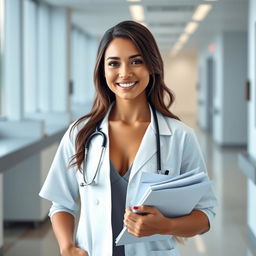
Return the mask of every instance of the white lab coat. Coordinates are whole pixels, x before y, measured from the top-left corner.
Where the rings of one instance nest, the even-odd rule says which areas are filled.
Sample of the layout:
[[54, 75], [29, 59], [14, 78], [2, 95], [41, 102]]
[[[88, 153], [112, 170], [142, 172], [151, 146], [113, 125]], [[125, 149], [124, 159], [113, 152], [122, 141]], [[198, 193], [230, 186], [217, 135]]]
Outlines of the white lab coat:
[[[70, 138], [68, 129], [61, 142], [46, 180], [40, 192], [40, 196], [53, 202], [53, 205], [50, 211], [50, 216], [57, 212], [65, 211], [75, 215], [79, 208], [78, 200], [80, 197], [81, 207], [80, 217], [76, 237], [76, 242], [77, 246], [87, 251], [90, 256], [112, 256], [111, 200], [110, 168], [109, 151], [109, 140], [105, 152], [102, 165], [96, 179], [97, 184], [84, 187], [78, 185], [83, 182], [83, 177], [81, 173], [74, 168], [67, 168], [71, 156], [75, 155], [74, 142], [78, 127]], [[204, 161], [196, 138], [192, 130], [180, 121], [166, 117], [157, 112], [160, 133], [161, 153], [161, 159], [162, 169], [170, 171], [169, 175], [174, 176], [199, 167], [201, 171], [206, 171]], [[127, 191], [126, 206], [133, 206], [132, 201], [135, 195], [139, 180], [141, 171], [152, 172], [156, 172], [156, 135], [153, 116], [151, 110], [151, 122], [146, 131], [136, 156], [131, 171]], [[169, 240], [153, 242], [148, 242], [125, 245], [125, 255], [128, 256], [175, 256], [179, 255], [174, 239], [170, 236]], [[90, 179], [94, 174], [99, 157], [101, 146], [101, 140], [98, 135], [91, 143], [86, 171]], [[212, 191], [209, 191], [200, 201], [196, 207], [206, 213], [209, 219], [210, 224], [215, 214], [214, 207], [216, 203], [216, 199]], [[110, 109], [101, 124], [102, 131], [108, 136], [108, 117]]]

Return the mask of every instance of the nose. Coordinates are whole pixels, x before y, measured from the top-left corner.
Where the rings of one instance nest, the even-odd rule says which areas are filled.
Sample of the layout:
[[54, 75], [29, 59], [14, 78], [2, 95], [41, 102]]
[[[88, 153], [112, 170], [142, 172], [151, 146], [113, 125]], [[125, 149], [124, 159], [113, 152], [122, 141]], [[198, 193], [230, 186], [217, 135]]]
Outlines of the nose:
[[124, 64], [120, 66], [119, 75], [119, 77], [123, 79], [128, 78], [130, 78], [132, 76], [132, 72], [129, 66], [129, 65]]

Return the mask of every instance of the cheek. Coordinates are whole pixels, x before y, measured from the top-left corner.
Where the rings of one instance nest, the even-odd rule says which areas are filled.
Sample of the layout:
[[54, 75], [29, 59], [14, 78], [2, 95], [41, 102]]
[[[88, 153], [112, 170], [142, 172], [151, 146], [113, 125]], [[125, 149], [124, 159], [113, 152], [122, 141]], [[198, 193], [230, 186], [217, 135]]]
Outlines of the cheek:
[[114, 80], [115, 76], [114, 74], [109, 72], [105, 72], [105, 78], [108, 85], [112, 84]]
[[150, 76], [148, 72], [146, 71], [144, 71], [139, 74], [141, 74], [141, 78], [148, 84], [149, 80], [150, 80]]

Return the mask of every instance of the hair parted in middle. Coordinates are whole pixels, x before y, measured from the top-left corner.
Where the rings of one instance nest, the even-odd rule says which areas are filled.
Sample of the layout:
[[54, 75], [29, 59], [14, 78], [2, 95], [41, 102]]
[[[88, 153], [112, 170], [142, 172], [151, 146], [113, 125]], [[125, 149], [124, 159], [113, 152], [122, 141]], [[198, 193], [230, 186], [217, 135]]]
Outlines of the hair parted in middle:
[[86, 119], [87, 121], [77, 134], [75, 142], [76, 144], [76, 152], [71, 161], [72, 162], [71, 166], [77, 166], [80, 170], [84, 157], [84, 147], [87, 139], [97, 126], [104, 118], [110, 106], [115, 100], [115, 94], [109, 89], [105, 79], [104, 60], [106, 50], [114, 38], [124, 38], [132, 41], [140, 53], [150, 74], [149, 84], [146, 89], [146, 93], [147, 99], [156, 109], [158, 111], [164, 115], [173, 118], [180, 120], [177, 116], [172, 113], [169, 109], [174, 100], [174, 96], [168, 87], [164, 84], [164, 72], [163, 61], [154, 37], [146, 27], [134, 21], [123, 21], [106, 31], [101, 40], [99, 45], [94, 72], [94, 82], [96, 94], [95, 97], [91, 112], [77, 120], [70, 131]]

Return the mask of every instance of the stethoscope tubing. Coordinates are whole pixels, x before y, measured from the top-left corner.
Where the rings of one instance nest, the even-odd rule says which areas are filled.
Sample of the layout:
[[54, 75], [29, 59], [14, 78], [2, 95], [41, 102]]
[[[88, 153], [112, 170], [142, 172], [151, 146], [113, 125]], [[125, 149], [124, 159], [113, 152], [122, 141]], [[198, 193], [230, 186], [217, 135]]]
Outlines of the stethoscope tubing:
[[[91, 134], [87, 140], [85, 144], [85, 153], [83, 167], [82, 173], [84, 182], [83, 182], [79, 185], [83, 187], [85, 186], [92, 185], [96, 183], [95, 180], [98, 173], [100, 169], [103, 159], [104, 153], [106, 149], [107, 141], [107, 136], [101, 130], [100, 125], [99, 123], [96, 127], [96, 131]], [[95, 173], [91, 181], [87, 181], [86, 174], [85, 169], [86, 171], [87, 160], [90, 144], [93, 138], [97, 137], [95, 136], [100, 136], [102, 137], [102, 141], [100, 157]], [[161, 164], [161, 159], [160, 140], [160, 136], [158, 120], [155, 108], [151, 103], [150, 105], [152, 110], [154, 121], [156, 132], [156, 137], [157, 157], [157, 171], [160, 175], [162, 173]], [[170, 172], [165, 170], [164, 174], [168, 174]]]

